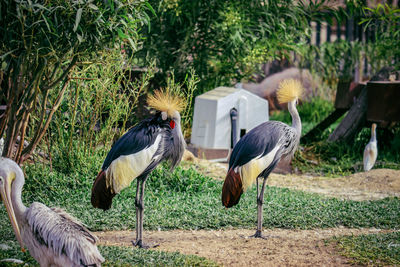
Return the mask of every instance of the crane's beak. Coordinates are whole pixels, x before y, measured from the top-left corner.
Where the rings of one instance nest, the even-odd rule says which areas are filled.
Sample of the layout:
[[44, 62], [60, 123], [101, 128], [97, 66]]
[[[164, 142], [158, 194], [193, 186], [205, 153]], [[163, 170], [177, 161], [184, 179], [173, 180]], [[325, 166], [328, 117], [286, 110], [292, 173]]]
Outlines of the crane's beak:
[[7, 177], [4, 179], [4, 183], [0, 183], [0, 192], [1, 198], [2, 198], [12, 225], [14, 231], [17, 239], [20, 244], [21, 248], [22, 251], [25, 252], [25, 249], [22, 240], [19, 227], [16, 218], [12, 204], [11, 199], [11, 184], [13, 179], [8, 179], [11, 177]]

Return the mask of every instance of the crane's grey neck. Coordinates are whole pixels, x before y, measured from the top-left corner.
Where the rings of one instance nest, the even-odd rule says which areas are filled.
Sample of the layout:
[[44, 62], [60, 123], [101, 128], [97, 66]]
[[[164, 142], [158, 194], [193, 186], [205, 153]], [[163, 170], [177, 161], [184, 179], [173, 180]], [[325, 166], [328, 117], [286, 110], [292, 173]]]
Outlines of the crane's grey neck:
[[302, 127], [300, 117], [298, 112], [296, 106], [297, 99], [294, 100], [288, 103], [288, 109], [291, 115], [292, 119], [292, 126], [296, 131], [298, 135], [299, 138], [301, 134], [301, 129]]
[[26, 209], [25, 205], [22, 202], [22, 196], [21, 198], [22, 193], [22, 189], [25, 181], [23, 172], [22, 171], [17, 165], [13, 170], [15, 173], [15, 179], [12, 185], [11, 196], [13, 206], [15, 214], [17, 218], [22, 218], [23, 215]]

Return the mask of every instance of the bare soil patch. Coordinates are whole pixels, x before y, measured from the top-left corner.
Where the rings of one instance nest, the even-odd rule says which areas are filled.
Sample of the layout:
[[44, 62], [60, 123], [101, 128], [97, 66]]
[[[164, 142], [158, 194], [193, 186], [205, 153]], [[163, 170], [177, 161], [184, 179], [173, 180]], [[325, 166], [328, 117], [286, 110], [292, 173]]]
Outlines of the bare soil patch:
[[[302, 230], [272, 229], [265, 229], [263, 233], [270, 237], [267, 239], [249, 238], [250, 235], [254, 234], [254, 230], [237, 229], [233, 230], [213, 230], [209, 231], [203, 230], [194, 231], [184, 230], [160, 231], [145, 231], [144, 236], [146, 242], [161, 244], [154, 250], [173, 252], [177, 251], [184, 254], [202, 256], [213, 260], [224, 266], [344, 266], [353, 265], [346, 258], [339, 255], [331, 244], [326, 244], [324, 240], [335, 236], [369, 234], [374, 233], [383, 233], [388, 231], [376, 229], [357, 229], [334, 228], [330, 229]], [[131, 241], [135, 239], [135, 233], [132, 231], [112, 231], [110, 232], [96, 232], [101, 244], [105, 245], [132, 246]]]
[[381, 199], [388, 197], [400, 197], [400, 170], [384, 169], [375, 169], [370, 171], [357, 173], [344, 177], [335, 178], [319, 177], [303, 175], [286, 175], [272, 174], [271, 177], [267, 183], [272, 186], [283, 187], [317, 193], [327, 196], [341, 199], [358, 200], [356, 201]]

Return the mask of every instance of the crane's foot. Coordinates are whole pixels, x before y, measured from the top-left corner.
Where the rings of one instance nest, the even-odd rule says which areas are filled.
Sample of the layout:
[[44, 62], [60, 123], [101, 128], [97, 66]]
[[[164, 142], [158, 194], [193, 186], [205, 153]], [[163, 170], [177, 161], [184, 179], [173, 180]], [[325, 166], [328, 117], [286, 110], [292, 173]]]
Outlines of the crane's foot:
[[267, 238], [268, 240], [268, 236], [265, 236], [263, 235], [261, 230], [256, 230], [256, 233], [253, 235], [252, 235], [248, 237], [255, 238], [261, 238], [266, 240]]
[[136, 247], [145, 249], [154, 248], [159, 246], [159, 244], [151, 244], [145, 243], [140, 239], [141, 240], [132, 241], [133, 246]]

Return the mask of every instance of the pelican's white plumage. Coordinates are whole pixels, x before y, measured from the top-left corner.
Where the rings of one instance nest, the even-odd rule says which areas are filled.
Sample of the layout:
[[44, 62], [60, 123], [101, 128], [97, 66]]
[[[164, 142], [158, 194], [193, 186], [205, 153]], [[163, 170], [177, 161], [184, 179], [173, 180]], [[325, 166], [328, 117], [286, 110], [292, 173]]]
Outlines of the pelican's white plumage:
[[[24, 206], [21, 199], [21, 193], [24, 182], [23, 172], [15, 162], [6, 158], [0, 158], [0, 187], [5, 205], [12, 206], [7, 209], [17, 238], [20, 243], [28, 249], [33, 258], [37, 260], [41, 266], [100, 266], [104, 259], [101, 255], [96, 245], [97, 237], [92, 234], [83, 224], [59, 208], [50, 208], [41, 203], [35, 202], [29, 207]], [[15, 218], [11, 213], [15, 213]]]
[[371, 129], [371, 138], [369, 142], [366, 146], [364, 150], [363, 161], [364, 171], [368, 171], [371, 170], [374, 165], [376, 161], [378, 152], [377, 147], [376, 130], [376, 126], [378, 126], [374, 123], [373, 122]]

